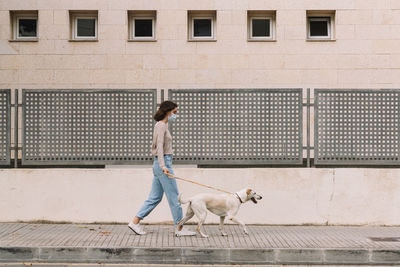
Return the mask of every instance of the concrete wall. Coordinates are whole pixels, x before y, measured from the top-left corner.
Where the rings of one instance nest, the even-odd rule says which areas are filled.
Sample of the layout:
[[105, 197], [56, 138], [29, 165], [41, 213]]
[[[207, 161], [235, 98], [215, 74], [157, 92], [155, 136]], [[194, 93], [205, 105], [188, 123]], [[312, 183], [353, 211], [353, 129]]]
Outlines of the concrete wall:
[[[400, 217], [400, 193], [400, 169], [390, 169], [345, 168], [339, 169], [294, 168], [205, 169], [174, 165], [175, 176], [192, 179], [199, 182], [235, 192], [249, 185], [264, 198], [256, 205], [251, 202], [243, 204], [237, 216], [249, 224], [336, 224], [367, 225], [399, 225]], [[73, 169], [0, 169], [0, 221], [31, 220], [41, 220], [87, 222], [127, 222], [132, 219], [147, 197], [150, 189], [153, 173], [150, 165], [137, 168]], [[165, 195], [163, 200], [144, 221], [148, 223], [173, 222]], [[178, 181], [179, 190], [186, 197], [202, 192], [218, 192], [182, 181]], [[205, 223], [216, 223], [220, 220], [216, 215], [209, 213]], [[197, 222], [197, 218], [193, 218], [192, 222]]]

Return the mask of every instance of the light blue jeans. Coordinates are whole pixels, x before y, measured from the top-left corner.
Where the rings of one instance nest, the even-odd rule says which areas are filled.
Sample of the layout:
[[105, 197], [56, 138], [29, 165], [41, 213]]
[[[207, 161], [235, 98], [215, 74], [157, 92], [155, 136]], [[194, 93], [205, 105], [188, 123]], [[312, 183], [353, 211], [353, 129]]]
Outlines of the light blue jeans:
[[[178, 200], [178, 194], [179, 194], [176, 182], [176, 180], [168, 177], [163, 171], [159, 165], [158, 160], [155, 156], [153, 162], [153, 167], [152, 167], [154, 176], [150, 193], [147, 200], [144, 203], [136, 215], [138, 218], [142, 219], [148, 215], [161, 201], [165, 191], [169, 205], [175, 225], [183, 218], [183, 214], [181, 205]], [[166, 166], [169, 170], [170, 174], [174, 175], [172, 168], [172, 154], [164, 154], [164, 161]]]

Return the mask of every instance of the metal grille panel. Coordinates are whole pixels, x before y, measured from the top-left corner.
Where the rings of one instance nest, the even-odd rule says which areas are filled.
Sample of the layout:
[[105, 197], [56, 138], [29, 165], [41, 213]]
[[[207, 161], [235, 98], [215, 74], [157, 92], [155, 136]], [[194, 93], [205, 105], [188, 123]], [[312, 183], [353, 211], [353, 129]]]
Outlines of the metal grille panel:
[[253, 164], [302, 164], [302, 89], [193, 89], [177, 90], [169, 90], [169, 99], [178, 104], [178, 117], [176, 121], [170, 124], [170, 131], [173, 136], [174, 156], [174, 161], [184, 163], [199, 164], [225, 164], [230, 163]]
[[10, 152], [11, 140], [11, 89], [0, 89], [0, 117], [1, 121], [0, 130], [0, 165], [10, 165], [11, 151]]
[[399, 103], [400, 105], [400, 90], [362, 90], [358, 89], [344, 90], [331, 90], [315, 89], [315, 164], [325, 165], [334, 164], [358, 164], [362, 165], [366, 164], [395, 165], [400, 164], [400, 148], [399, 144], [400, 124]]
[[36, 164], [118, 164], [147, 163], [152, 161], [152, 156], [150, 150], [153, 132], [154, 121], [152, 117], [156, 109], [156, 90], [106, 89], [90, 89], [86, 90], [68, 89], [42, 90], [36, 89], [23, 89], [23, 150], [22, 165]]

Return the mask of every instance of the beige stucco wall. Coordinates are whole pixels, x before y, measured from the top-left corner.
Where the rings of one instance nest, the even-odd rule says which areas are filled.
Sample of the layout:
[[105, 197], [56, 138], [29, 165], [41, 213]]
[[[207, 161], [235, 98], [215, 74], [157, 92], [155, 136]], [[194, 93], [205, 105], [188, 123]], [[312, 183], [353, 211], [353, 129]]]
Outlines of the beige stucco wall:
[[[400, 169], [359, 169], [269, 168], [231, 169], [209, 169], [174, 166], [175, 175], [234, 192], [249, 186], [264, 197], [257, 205], [250, 202], [242, 204], [237, 217], [249, 224], [322, 224], [387, 225], [400, 225], [400, 194]], [[76, 169], [0, 169], [0, 221], [33, 220], [71, 221], [76, 222], [128, 222], [136, 213], [148, 196], [153, 176], [151, 166], [145, 166], [138, 168]], [[165, 195], [163, 200], [144, 221], [148, 223], [173, 222]], [[185, 198], [201, 192], [221, 193], [186, 182], [178, 181], [178, 188]], [[206, 223], [219, 223], [219, 218], [209, 212]], [[193, 218], [191, 222], [197, 222], [197, 218]], [[186, 206], [182, 207], [186, 212]]]
[[[294, 87], [359, 88], [397, 88], [400, 84], [400, 2], [396, 0], [332, 0], [328, 1], [310, 0], [150, 0], [87, 0], [83, 1], [59, 0], [0, 0], [0, 88], [216, 88]], [[35, 43], [9, 42], [10, 31], [9, 10], [39, 9], [39, 25], [40, 41]], [[99, 42], [69, 42], [69, 22], [68, 11], [70, 10], [93, 9], [99, 12]], [[127, 10], [157, 10], [157, 42], [127, 42]], [[187, 42], [187, 10], [217, 10], [217, 42]], [[277, 42], [247, 42], [247, 10], [277, 10]], [[308, 9], [336, 10], [335, 42], [306, 42], [306, 13]]]

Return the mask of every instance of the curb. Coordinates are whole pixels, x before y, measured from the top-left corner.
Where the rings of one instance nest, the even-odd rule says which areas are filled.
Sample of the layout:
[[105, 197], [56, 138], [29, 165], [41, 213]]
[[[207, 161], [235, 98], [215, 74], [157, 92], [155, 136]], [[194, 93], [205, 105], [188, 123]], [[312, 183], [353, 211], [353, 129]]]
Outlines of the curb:
[[123, 247], [108, 248], [104, 247], [0, 247], [0, 262], [44, 262], [91, 263], [136, 263], [159, 264], [258, 264], [307, 264], [311, 265], [316, 264], [322, 264], [333, 265], [337, 264], [370, 265], [386, 264], [393, 265], [400, 263], [400, 250], [359, 249], [337, 249], [331, 248], [321, 249], [317, 248], [307, 249], [268, 248], [262, 249], [241, 249], [231, 248], [217, 249], [195, 248], [145, 248]]

